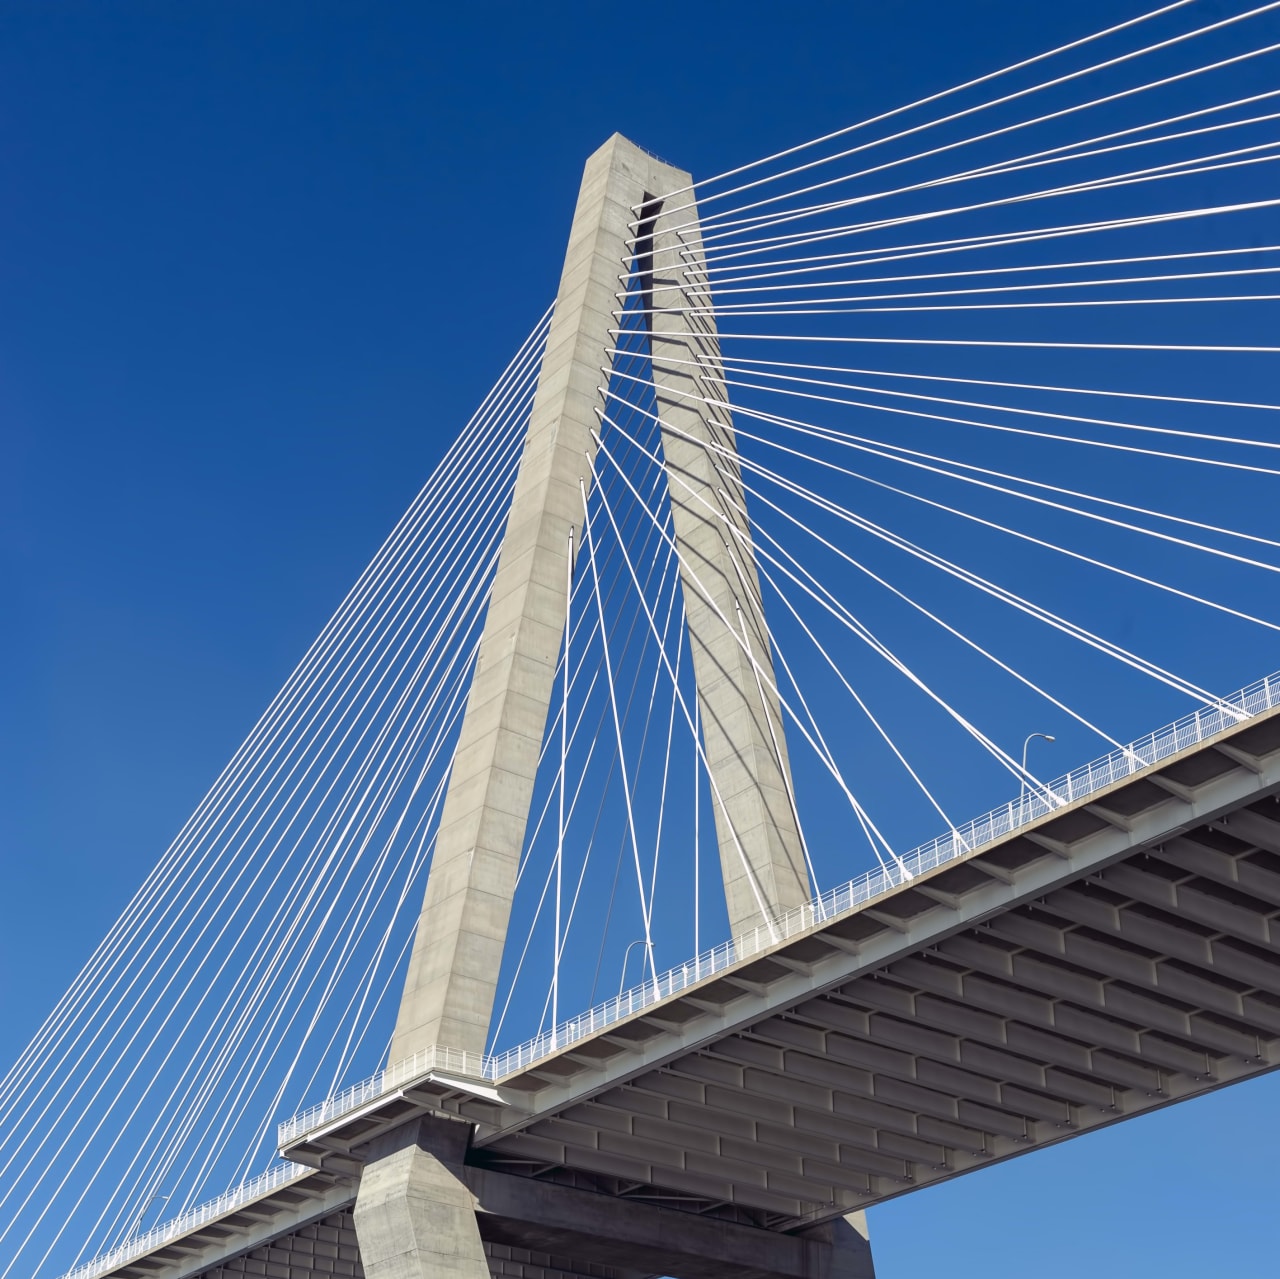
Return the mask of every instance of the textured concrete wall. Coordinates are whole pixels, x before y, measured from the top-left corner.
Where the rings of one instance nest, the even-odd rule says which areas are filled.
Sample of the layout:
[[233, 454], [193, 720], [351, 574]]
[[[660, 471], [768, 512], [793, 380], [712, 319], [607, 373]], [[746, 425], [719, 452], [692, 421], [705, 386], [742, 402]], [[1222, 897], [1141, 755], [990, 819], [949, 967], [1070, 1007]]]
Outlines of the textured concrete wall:
[[372, 1143], [360, 1183], [354, 1214], [363, 1266], [368, 1279], [488, 1279], [489, 1269], [476, 1221], [472, 1195], [460, 1179], [469, 1133], [468, 1126], [459, 1122], [414, 1122]]

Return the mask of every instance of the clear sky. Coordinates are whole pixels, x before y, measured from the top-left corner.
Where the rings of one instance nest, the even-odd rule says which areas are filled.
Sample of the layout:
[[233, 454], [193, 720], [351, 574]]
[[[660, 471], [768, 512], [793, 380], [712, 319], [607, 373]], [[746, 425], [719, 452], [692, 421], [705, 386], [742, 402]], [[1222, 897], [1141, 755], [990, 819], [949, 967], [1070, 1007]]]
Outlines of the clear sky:
[[[0, 1060], [18, 1052], [243, 736], [552, 296], [583, 158], [616, 129], [697, 174], [720, 171], [1135, 14], [1139, 6], [1094, 0], [1056, 6], [989, 0], [619, 6], [475, 4], [2, 0], [0, 18], [0, 561], [4, 604], [0, 641], [0, 869]], [[871, 1217], [882, 1276], [1208, 1275], [1267, 1270], [1277, 1247], [1272, 1202], [1279, 1089], [1266, 1079], [882, 1206]]]

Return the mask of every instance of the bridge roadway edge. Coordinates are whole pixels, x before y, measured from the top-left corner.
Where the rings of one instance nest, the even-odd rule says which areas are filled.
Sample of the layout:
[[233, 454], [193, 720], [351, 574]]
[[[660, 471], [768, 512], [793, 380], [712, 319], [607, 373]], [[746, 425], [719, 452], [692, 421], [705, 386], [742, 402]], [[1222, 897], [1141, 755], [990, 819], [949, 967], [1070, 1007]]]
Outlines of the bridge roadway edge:
[[[609, 1196], [610, 1189], [599, 1167], [613, 1159], [618, 1169], [632, 1156], [611, 1154], [606, 1141], [595, 1148], [605, 1159], [580, 1158], [587, 1150], [574, 1145], [588, 1139], [581, 1133], [584, 1107], [608, 1112], [611, 1122], [624, 1112], [627, 1093], [632, 1092], [634, 1121], [663, 1093], [654, 1083], [664, 1078], [679, 1085], [672, 1095], [701, 1091], [704, 1104], [712, 1085], [704, 1079], [691, 1090], [687, 1086], [709, 1062], [722, 1072], [738, 1072], [746, 1092], [750, 1070], [765, 1071], [770, 1054], [779, 1073], [770, 1075], [785, 1096], [788, 1071], [797, 1067], [811, 1075], [816, 1056], [789, 1044], [787, 1035], [802, 1042], [813, 1025], [803, 1016], [789, 1021], [785, 1012], [799, 1009], [819, 991], [838, 991], [851, 974], [862, 973], [861, 980], [883, 974], [892, 976], [892, 965], [905, 961], [921, 966], [920, 954], [941, 955], [941, 985], [946, 986], [956, 938], [974, 947], [974, 934], [990, 928], [992, 938], [1008, 947], [1010, 936], [1035, 924], [1035, 902], [1049, 903], [1048, 918], [1064, 918], [1053, 912], [1072, 911], [1080, 918], [1092, 919], [1093, 936], [1072, 932], [1094, 947], [1107, 911], [1119, 920], [1130, 907], [1114, 904], [1106, 876], [1114, 868], [1129, 869], [1131, 878], [1153, 877], [1133, 864], [1157, 851], [1171, 849], [1185, 860], [1189, 850], [1174, 846], [1191, 834], [1206, 839], [1205, 831], [1225, 836], [1233, 824], [1264, 841], [1254, 849], [1280, 862], [1280, 821], [1280, 807], [1272, 798], [1280, 788], [1280, 722], [1274, 709], [1165, 760], [1158, 767], [1117, 783], [1112, 790], [1090, 795], [1006, 839], [942, 866], [900, 889], [750, 959], [687, 990], [665, 1004], [653, 1006], [538, 1063], [522, 1076], [504, 1081], [499, 1091], [510, 1104], [501, 1107], [451, 1085], [447, 1078], [423, 1081], [424, 1090], [409, 1088], [310, 1134], [285, 1153], [327, 1165], [283, 1188], [296, 1196], [293, 1205], [279, 1204], [280, 1190], [264, 1196], [254, 1219], [252, 1205], [213, 1224], [224, 1231], [222, 1242], [202, 1242], [196, 1237], [171, 1242], [147, 1256], [98, 1273], [134, 1277], [149, 1275], [171, 1279], [218, 1274], [221, 1263], [214, 1257], [246, 1256], [266, 1239], [287, 1237], [302, 1220], [316, 1219], [308, 1204], [314, 1191], [321, 1190], [328, 1205], [343, 1197], [338, 1187], [359, 1168], [361, 1147], [379, 1127], [379, 1106], [393, 1127], [424, 1113], [460, 1118], [475, 1125], [475, 1137], [467, 1158], [469, 1164], [489, 1162], [490, 1168], [466, 1173], [467, 1178], [491, 1176], [501, 1167], [504, 1182], [512, 1178], [529, 1180], [534, 1171], [572, 1181], [574, 1160], [583, 1165], [596, 1197]], [[1022, 1136], [996, 1133], [997, 1140], [965, 1159], [952, 1156], [933, 1176], [922, 1176], [917, 1162], [913, 1176], [895, 1179], [882, 1172], [869, 1179], [863, 1192], [826, 1205], [825, 1214], [833, 1217], [859, 1204], [880, 1202], [934, 1182], [1090, 1131], [1271, 1070], [1280, 1065], [1280, 967], [1274, 959], [1280, 934], [1271, 930], [1280, 906], [1280, 873], [1262, 866], [1252, 853], [1243, 852], [1234, 871], [1222, 861], [1228, 853], [1194, 842], [1189, 851], [1203, 850], [1207, 870], [1217, 864], [1218, 879], [1248, 870], [1247, 882], [1265, 887], [1257, 938], [1272, 940], [1263, 948], [1247, 940], [1252, 925], [1243, 915], [1217, 937], [1209, 937], [1203, 922], [1189, 935], [1190, 945], [1173, 958], [1182, 965], [1200, 944], [1221, 972], [1235, 972], [1234, 985], [1264, 949], [1270, 956], [1270, 971], [1258, 974], [1270, 985], [1260, 985], [1251, 993], [1235, 990], [1238, 1017], [1246, 1016], [1251, 998], [1260, 1014], [1254, 1051], [1240, 1045], [1236, 1054], [1220, 1050], [1240, 1028], [1209, 1020], [1198, 1032], [1193, 1022], [1203, 1013], [1188, 1013], [1188, 1038], [1181, 1044], [1158, 1025], [1135, 1038], [1127, 1064], [1116, 1065], [1123, 1055], [1116, 1048], [1095, 1050], [1095, 1066], [1114, 1073], [1141, 1067], [1144, 1047], [1156, 1055], [1153, 1080], [1164, 1085], [1123, 1105], [1087, 1107], [1077, 1097], [1059, 1119], [1047, 1114], [1031, 1120]], [[904, 915], [861, 941], [831, 931], [831, 926], [855, 920], [894, 918], [890, 902], [920, 895], [926, 889], [939, 900], [916, 916]], [[1206, 1056], [1204, 1073], [1174, 1070], [1170, 1063], [1198, 1034], [1215, 1038], [1219, 1049], [1212, 1061]], [[1188, 879], [1185, 904], [1193, 922], [1210, 916], [1223, 904], [1240, 906], [1230, 895], [1215, 903]], [[979, 873], [988, 877], [980, 903], [968, 900], [974, 891], [953, 893], [955, 873], [995, 856]], [[958, 1129], [978, 1121], [974, 1102], [964, 1112], [962, 1097], [949, 1120], [922, 1113], [916, 1117], [936, 1121], [927, 1139], [940, 1140], [940, 1122]], [[1167, 875], [1128, 885], [1128, 891], [1160, 898], [1159, 883], [1172, 885], [1170, 901], [1177, 908], [1183, 887]], [[1054, 837], [1082, 813], [1097, 821], [1092, 831], [1073, 840]], [[813, 1212], [809, 1220], [772, 1213], [773, 1229], [793, 1233], [821, 1215]], [[716, 1051], [718, 1045], [736, 1038], [739, 1045], [751, 1045], [747, 1063]], [[694, 1007], [702, 1003], [701, 1017], [679, 1024], [667, 1019], [681, 1003]], [[990, 1107], [989, 1123], [1008, 1115], [1014, 1099], [997, 1095]], [[839, 940], [834, 954], [814, 958], [812, 943], [826, 933], [825, 943]], [[941, 906], [956, 916], [947, 928], [923, 919]], [[1027, 993], [1043, 987], [1047, 978], [1024, 972], [1019, 978]], [[770, 1192], [752, 1195], [750, 1185], [740, 1202], [746, 1210], [768, 1201]], [[648, 1187], [681, 1180], [656, 1164]], [[1015, 857], [997, 855], [1018, 845], [1025, 862], [1010, 869]], [[1218, 770], [1202, 782], [1186, 780], [1207, 767]], [[1133, 915], [1136, 922], [1161, 923], [1150, 913]], [[490, 1256], [492, 1273], [515, 1274], [515, 1270], [505, 1270]], [[717, 1002], [736, 988], [737, 993], [716, 1012]], [[610, 1048], [602, 1057], [592, 1057], [593, 1045]], [[848, 1119], [833, 1113], [831, 1123], [848, 1125]], [[1187, 977], [1180, 967], [1169, 969], [1175, 979]], [[1094, 902], [1080, 884], [1098, 889]], [[647, 1139], [633, 1129], [628, 1135], [642, 1144]], [[1152, 803], [1152, 788], [1159, 786], [1162, 797]], [[757, 1221], [770, 1221], [768, 1209], [758, 1213]], [[524, 1177], [511, 1171], [524, 1160]], [[513, 1114], [511, 1120], [500, 1122], [500, 1110]], [[696, 1195], [689, 1193], [685, 1209], [692, 1209]], [[554, 1170], [552, 1155], [559, 1155], [563, 1165]], [[808, 1140], [804, 1129], [796, 1127], [797, 1139]], [[1112, 1052], [1117, 1061], [1106, 1061], [1100, 1052]], [[354, 1198], [354, 1181], [349, 1182], [349, 1202]], [[671, 1115], [672, 1097], [662, 1103]], [[963, 898], [967, 909], [960, 911], [955, 904]], [[609, 1130], [599, 1125], [596, 1139]], [[1122, 926], [1116, 924], [1116, 936], [1123, 938]], [[288, 1270], [289, 1279], [305, 1272]], [[533, 1279], [533, 1269], [519, 1272]], [[1071, 900], [1059, 901], [1064, 891]], [[239, 1222], [227, 1231], [227, 1222]]]

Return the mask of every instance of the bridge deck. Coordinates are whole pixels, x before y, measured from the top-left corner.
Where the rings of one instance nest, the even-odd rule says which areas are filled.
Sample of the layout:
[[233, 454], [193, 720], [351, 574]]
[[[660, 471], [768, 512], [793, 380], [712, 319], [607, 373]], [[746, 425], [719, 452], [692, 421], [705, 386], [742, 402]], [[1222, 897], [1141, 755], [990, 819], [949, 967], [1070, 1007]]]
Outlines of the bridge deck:
[[[1270, 709], [846, 913], [824, 921], [493, 1083], [433, 1069], [291, 1138], [282, 1154], [315, 1170], [263, 1194], [255, 1204], [91, 1272], [95, 1275], [194, 1275], [351, 1204], [364, 1141], [418, 1114], [441, 1113], [471, 1120], [478, 1209], [493, 1182], [541, 1180], [785, 1233], [1275, 1068], [1280, 1057], [1280, 710]], [[507, 1220], [492, 1258], [556, 1255], [556, 1237]]]

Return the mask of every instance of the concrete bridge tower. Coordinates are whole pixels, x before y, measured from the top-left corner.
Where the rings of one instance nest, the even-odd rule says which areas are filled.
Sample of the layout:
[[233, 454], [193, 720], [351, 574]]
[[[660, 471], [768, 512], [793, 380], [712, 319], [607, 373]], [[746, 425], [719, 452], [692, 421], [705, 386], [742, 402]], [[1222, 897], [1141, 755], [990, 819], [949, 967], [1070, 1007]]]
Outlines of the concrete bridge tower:
[[[708, 766], [715, 791], [717, 836], [730, 923], [736, 936], [805, 901], [810, 893], [755, 561], [727, 400], [715, 322], [706, 305], [707, 279], [692, 178], [615, 134], [587, 161], [440, 827], [390, 1055], [392, 1064], [437, 1045], [479, 1054], [485, 1049], [528, 815], [566, 621], [569, 548], [581, 546], [582, 482], [589, 481], [604, 404], [599, 388], [619, 324], [619, 288], [635, 271], [643, 295], [675, 537]], [[354, 1213], [362, 1260], [368, 1279], [484, 1279], [490, 1272], [480, 1223], [503, 1218], [468, 1172], [468, 1124], [422, 1118], [378, 1139], [369, 1150]], [[691, 1276], [748, 1272], [726, 1262], [734, 1246], [710, 1223], [668, 1210], [645, 1210], [597, 1195], [594, 1219], [567, 1225], [555, 1185], [530, 1181], [527, 1189], [541, 1204], [518, 1214], [542, 1252], [578, 1260], [584, 1274], [640, 1274], [629, 1238], [638, 1230]], [[808, 1244], [812, 1275], [869, 1276], [872, 1270], [861, 1214], [822, 1227]]]

